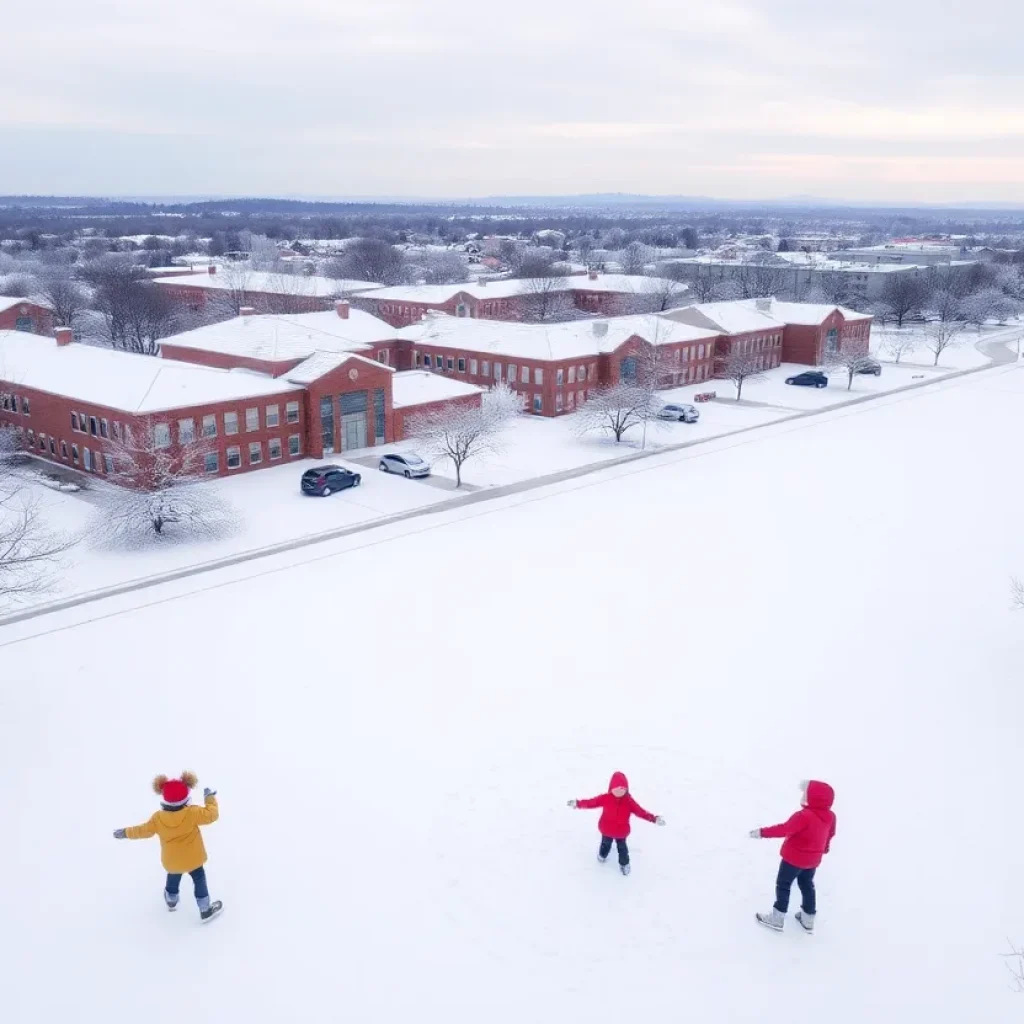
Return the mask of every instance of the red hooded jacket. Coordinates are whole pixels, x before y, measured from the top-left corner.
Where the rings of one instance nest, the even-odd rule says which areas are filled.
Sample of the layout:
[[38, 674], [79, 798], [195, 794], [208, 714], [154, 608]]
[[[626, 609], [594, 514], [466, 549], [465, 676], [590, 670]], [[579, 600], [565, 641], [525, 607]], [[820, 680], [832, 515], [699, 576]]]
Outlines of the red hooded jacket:
[[829, 852], [831, 840], [836, 832], [836, 817], [831, 809], [834, 799], [834, 792], [831, 786], [821, 781], [810, 781], [807, 787], [806, 806], [791, 816], [785, 823], [760, 829], [761, 838], [786, 838], [780, 851], [782, 859], [796, 867], [804, 869], [816, 868], [820, 865], [823, 855]]
[[[596, 797], [577, 801], [576, 808], [583, 809], [603, 808], [598, 825], [600, 835], [615, 839], [626, 839], [630, 833], [630, 816], [635, 815], [652, 823], [656, 821], [656, 816], [645, 810], [636, 802], [628, 791], [628, 780], [622, 772], [615, 772], [611, 778], [607, 792]], [[622, 786], [627, 789], [627, 794], [619, 799], [609, 791]]]

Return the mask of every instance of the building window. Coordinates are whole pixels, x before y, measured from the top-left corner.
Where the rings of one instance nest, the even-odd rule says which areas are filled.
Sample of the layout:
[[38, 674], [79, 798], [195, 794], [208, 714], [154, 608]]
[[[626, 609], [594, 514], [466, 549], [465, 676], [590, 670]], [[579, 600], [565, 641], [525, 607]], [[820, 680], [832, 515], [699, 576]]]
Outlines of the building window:
[[596, 363], [592, 363], [588, 365], [587, 377], [588, 381], [593, 381], [596, 376]]
[[289, 438], [289, 456], [298, 456], [301, 452], [301, 440], [300, 435], [291, 435]]
[[490, 376], [490, 362], [487, 360], [482, 361], [481, 375], [486, 378]]
[[68, 457], [68, 450], [67, 443], [61, 440], [61, 457], [66, 460]]
[[79, 428], [81, 432], [85, 433], [87, 430], [87, 420], [86, 416], [83, 412], [79, 411], [78, 415], [79, 421]]
[[27, 416], [30, 415], [30, 403], [28, 398], [22, 395], [21, 402], [21, 410], [22, 414]]
[[91, 435], [95, 437], [98, 436], [98, 422], [96, 417], [90, 415], [89, 422], [89, 431]]
[[270, 460], [279, 460], [282, 456], [282, 444], [280, 438], [273, 438], [268, 441], [269, 456]]
[[[79, 430], [77, 413], [73, 412], [71, 414], [71, 429], [76, 432]], [[7, 408], [7, 399], [5, 395], [4, 400], [4, 408]]]
[[448, 372], [453, 371], [454, 367], [454, 357], [447, 357], [447, 364], [446, 368]]
[[576, 380], [576, 367], [571, 365], [568, 369], [568, 384], [575, 384]]
[[563, 409], [563, 392], [557, 392], [556, 395], [555, 406], [556, 412], [561, 412]]
[[[38, 439], [39, 445], [39, 450], [45, 452], [46, 448], [46, 439], [44, 434], [40, 434]], [[31, 437], [30, 442], [31, 444]]]
[[459, 357], [458, 362], [458, 372], [465, 373], [466, 369], [466, 361], [464, 357]]
[[387, 350], [379, 350], [376, 355], [377, 361], [387, 366], [389, 362], [389, 354]]
[[262, 450], [262, 444], [259, 442], [254, 442], [249, 444], [249, 461], [250, 465], [258, 465], [263, 461]]
[[581, 391], [577, 391], [577, 404], [580, 405], [584, 404], [586, 394], [585, 391], [579, 390]]
[[543, 369], [538, 367], [539, 368], [534, 368], [534, 384], [540, 387], [543, 383]]
[[246, 432], [258, 431], [260, 428], [260, 420], [258, 408], [247, 408], [245, 412]]
[[537, 413], [543, 413], [543, 397], [540, 393], [533, 396], [533, 411]]
[[10, 409], [13, 413], [17, 414], [19, 405], [19, 400], [17, 394], [12, 394], [10, 398]]
[[502, 364], [499, 362], [495, 362], [493, 365], [493, 380], [500, 381], [502, 377]]
[[575, 392], [570, 390], [567, 394], [567, 406], [569, 410], [575, 409]]
[[705, 346], [702, 344], [698, 346], [698, 358], [703, 359], [705, 355]]
[[241, 465], [240, 449], [237, 445], [226, 449], [226, 465], [229, 470], [239, 468]]
[[217, 425], [216, 416], [212, 414], [208, 414], [203, 416], [203, 437], [217, 437]]
[[508, 364], [507, 379], [510, 384], [514, 384], [516, 381], [518, 372], [516, 364]]
[[265, 412], [265, 420], [267, 428], [278, 427], [280, 422], [279, 409], [279, 405], [271, 405], [266, 407]]
[[104, 454], [103, 457], [104, 469], [106, 473], [111, 474], [114, 472], [114, 463], [113, 459], [110, 455]]
[[71, 448], [72, 452], [72, 461], [76, 466], [79, 462], [79, 450], [77, 444], [72, 444]]
[[50, 454], [55, 457], [57, 453], [55, 440], [52, 436], [48, 438], [48, 443]]
[[470, 359], [470, 374], [474, 376], [478, 374], [478, 361], [475, 359]]
[[100, 422], [100, 436], [104, 439], [109, 439], [109, 425], [107, 419], [103, 418]]
[[286, 404], [286, 421], [289, 423], [295, 423], [299, 422], [299, 401], [293, 401]]
[[524, 365], [521, 369], [521, 374], [520, 379], [522, 384], [529, 384], [530, 380], [530, 371], [529, 367]]
[[83, 465], [86, 471], [92, 471], [92, 458], [90, 449], [88, 447], [84, 447], [82, 455], [83, 455]]
[[238, 416], [237, 412], [225, 412], [224, 417], [225, 435], [235, 435], [239, 432], [238, 427]]
[[195, 439], [195, 428], [193, 419], [187, 418], [178, 421], [179, 440], [179, 444], [183, 445], [192, 444]]
[[375, 444], [385, 443], [385, 394], [384, 389], [375, 389], [373, 398], [375, 431]]
[[561, 387], [564, 383], [564, 370], [559, 368], [556, 372], [556, 386]]
[[153, 427], [153, 436], [155, 448], [168, 448], [171, 444], [171, 437], [170, 428], [167, 423], [156, 423]]
[[208, 474], [216, 474], [219, 470], [219, 460], [218, 453], [214, 452], [209, 452], [204, 455], [204, 471]]
[[113, 437], [115, 441], [120, 441], [121, 437], [121, 428], [119, 422], [115, 421], [113, 424]]

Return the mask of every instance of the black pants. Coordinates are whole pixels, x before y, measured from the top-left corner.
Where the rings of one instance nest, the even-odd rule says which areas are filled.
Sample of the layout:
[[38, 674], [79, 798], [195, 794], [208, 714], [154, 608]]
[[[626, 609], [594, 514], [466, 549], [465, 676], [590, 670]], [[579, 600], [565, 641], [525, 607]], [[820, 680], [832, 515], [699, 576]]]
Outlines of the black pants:
[[801, 909], [806, 913], [812, 915], [816, 913], [816, 896], [814, 882], [815, 868], [801, 869], [783, 860], [780, 864], [776, 884], [776, 901], [773, 908], [785, 914], [788, 910], [792, 883], [796, 881], [800, 889], [802, 898]]
[[[201, 909], [205, 909], [209, 904], [209, 895], [204, 866], [201, 866], [189, 873], [193, 882], [195, 897]], [[168, 873], [166, 884], [166, 890], [168, 894], [176, 899], [179, 893], [182, 874], [178, 873]]]
[[625, 839], [613, 839], [607, 836], [602, 836], [599, 851], [600, 858], [605, 859], [609, 855], [613, 841], [616, 845], [618, 854], [618, 861], [621, 867], [629, 864], [629, 853], [626, 841]]

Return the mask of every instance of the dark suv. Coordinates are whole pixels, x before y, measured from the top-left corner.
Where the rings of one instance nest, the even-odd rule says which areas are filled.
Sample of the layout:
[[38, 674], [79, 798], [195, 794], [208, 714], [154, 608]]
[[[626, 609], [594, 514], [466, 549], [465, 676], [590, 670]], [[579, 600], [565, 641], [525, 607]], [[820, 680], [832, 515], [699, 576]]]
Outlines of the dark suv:
[[301, 493], [325, 497], [335, 492], [360, 485], [361, 475], [336, 465], [327, 465], [310, 469], [304, 472], [301, 479]]
[[789, 385], [823, 388], [828, 386], [828, 378], [825, 373], [818, 371], [806, 371], [792, 377], [786, 378], [785, 383]]

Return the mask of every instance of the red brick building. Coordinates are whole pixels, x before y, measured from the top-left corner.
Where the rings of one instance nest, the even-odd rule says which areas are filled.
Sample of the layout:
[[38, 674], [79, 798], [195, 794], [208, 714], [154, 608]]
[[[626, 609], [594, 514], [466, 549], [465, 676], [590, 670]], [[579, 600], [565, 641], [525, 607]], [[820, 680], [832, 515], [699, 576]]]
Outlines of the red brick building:
[[50, 310], [25, 298], [0, 297], [0, 330], [14, 330], [40, 334], [53, 334], [53, 318]]

